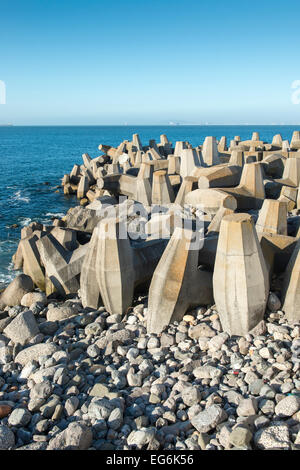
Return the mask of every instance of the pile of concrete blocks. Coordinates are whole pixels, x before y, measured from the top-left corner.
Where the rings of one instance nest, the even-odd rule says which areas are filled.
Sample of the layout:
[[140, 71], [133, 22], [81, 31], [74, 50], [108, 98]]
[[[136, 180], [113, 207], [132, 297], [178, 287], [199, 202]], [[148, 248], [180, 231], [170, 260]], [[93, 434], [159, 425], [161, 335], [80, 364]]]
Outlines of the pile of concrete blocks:
[[79, 206], [72, 207], [62, 219], [54, 221], [53, 227], [34, 223], [23, 229], [18, 249], [13, 259], [14, 266], [30, 276], [35, 286], [51, 295], [65, 297], [79, 295], [85, 308], [97, 309], [103, 305], [109, 313], [125, 315], [133, 305], [136, 292], [142, 289], [148, 294], [147, 332], [160, 334], [170, 322], [180, 321], [188, 310], [200, 306], [215, 306], [224, 330], [232, 335], [246, 335], [263, 320], [267, 308], [269, 293], [274, 291], [281, 300], [283, 312], [290, 322], [300, 321], [300, 132], [295, 131], [289, 144], [280, 134], [275, 135], [270, 143], [262, 141], [258, 132], [254, 132], [251, 139], [242, 141], [239, 135], [230, 140], [223, 136], [218, 140], [208, 135], [200, 145], [193, 146], [187, 141], [170, 142], [166, 135], [161, 135], [158, 142], [152, 139], [144, 146], [138, 134], [116, 146], [99, 144], [100, 156], [92, 158], [87, 154], [82, 155], [82, 165], [75, 164], [70, 173], [63, 176], [62, 184], [65, 195], [77, 195]]

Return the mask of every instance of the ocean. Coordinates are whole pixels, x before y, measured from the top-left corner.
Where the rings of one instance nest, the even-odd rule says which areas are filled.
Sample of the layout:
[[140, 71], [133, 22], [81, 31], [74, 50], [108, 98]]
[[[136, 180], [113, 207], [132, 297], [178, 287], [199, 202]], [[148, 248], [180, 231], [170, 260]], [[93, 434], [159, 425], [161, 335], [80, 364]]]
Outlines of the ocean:
[[[0, 127], [0, 285], [0, 289], [6, 285], [16, 275], [12, 268], [11, 258], [17, 247], [20, 237], [20, 229], [33, 221], [40, 221], [44, 223], [50, 223], [52, 217], [62, 215], [72, 206], [78, 204], [75, 196], [64, 196], [62, 189], [57, 189], [64, 174], [70, 172], [75, 163], [82, 164], [81, 155], [86, 152], [93, 158], [99, 156], [98, 145], [103, 144], [117, 145], [125, 139], [130, 140], [133, 133], [138, 133], [143, 144], [147, 145], [150, 138], [159, 141], [159, 136], [164, 133], [174, 143], [178, 140], [188, 140], [193, 146], [201, 144], [205, 137], [211, 135], [219, 138], [224, 135], [230, 140], [236, 135], [240, 135], [242, 140], [251, 138], [253, 131], [259, 131], [261, 139], [270, 142], [275, 134], [280, 133], [284, 139], [290, 140], [293, 131], [300, 129], [293, 126], [56, 126], [41, 126], [13, 127]], [[15, 223], [18, 228], [11, 228]]]

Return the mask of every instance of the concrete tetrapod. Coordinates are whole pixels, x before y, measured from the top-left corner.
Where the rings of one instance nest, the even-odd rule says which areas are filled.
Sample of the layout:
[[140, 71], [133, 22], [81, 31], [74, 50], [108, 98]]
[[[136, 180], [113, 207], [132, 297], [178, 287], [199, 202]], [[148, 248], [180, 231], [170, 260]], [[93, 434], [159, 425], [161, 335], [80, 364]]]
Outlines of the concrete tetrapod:
[[211, 136], [207, 136], [204, 141], [202, 151], [203, 162], [208, 166], [210, 166], [215, 165], [220, 163], [220, 160], [216, 138]]
[[300, 239], [296, 245], [285, 272], [284, 280], [282, 297], [283, 301], [283, 306], [282, 308], [288, 321], [292, 323], [295, 322], [299, 322], [300, 318]]
[[232, 335], [244, 336], [263, 319], [269, 292], [269, 278], [265, 263], [252, 218], [249, 214], [233, 214], [223, 217], [221, 224], [213, 277], [214, 297], [222, 325], [224, 331]]
[[147, 333], [159, 333], [171, 322], [181, 320], [187, 310], [191, 307], [201, 305], [207, 305], [213, 303], [212, 286], [212, 274], [208, 271], [198, 269], [198, 260], [199, 250], [193, 247], [195, 232], [177, 227], [174, 232], [161, 258], [153, 275], [149, 291], [148, 313], [147, 320]]
[[287, 205], [285, 202], [276, 200], [269, 199], [265, 199], [265, 200], [259, 213], [258, 219], [256, 223], [256, 232], [265, 232], [277, 234], [282, 235], [287, 235]]
[[246, 210], [255, 208], [258, 209], [260, 208], [265, 198], [265, 191], [264, 187], [262, 166], [261, 163], [250, 163], [244, 165], [241, 177], [239, 186], [231, 188], [220, 188], [225, 192], [232, 195], [236, 198], [237, 204], [238, 209]]
[[64, 297], [69, 294], [77, 293], [79, 286], [79, 277], [86, 252], [87, 252], [88, 244], [80, 246], [72, 252], [65, 249], [51, 233], [44, 236], [36, 242], [42, 262], [45, 268], [45, 273], [60, 294]]
[[[124, 314], [132, 304], [134, 290], [135, 286], [144, 283], [150, 279], [165, 248], [167, 240], [157, 240], [146, 242], [137, 243], [136, 246], [131, 245], [130, 241], [127, 235], [126, 227], [124, 222], [113, 218], [107, 218], [99, 223], [94, 232], [86, 259], [84, 268], [85, 272], [81, 280], [81, 293], [86, 306], [90, 306], [95, 308], [97, 297], [100, 301], [99, 292], [106, 310], [112, 314]], [[91, 284], [93, 278], [95, 280], [92, 272], [95, 272], [99, 291], [98, 294], [95, 286]], [[93, 305], [87, 303], [91, 301]]]
[[212, 167], [197, 169], [191, 174], [198, 177], [198, 185], [199, 189], [215, 188], [219, 187], [231, 187], [239, 184], [241, 176], [242, 170], [240, 166], [236, 165], [217, 165]]

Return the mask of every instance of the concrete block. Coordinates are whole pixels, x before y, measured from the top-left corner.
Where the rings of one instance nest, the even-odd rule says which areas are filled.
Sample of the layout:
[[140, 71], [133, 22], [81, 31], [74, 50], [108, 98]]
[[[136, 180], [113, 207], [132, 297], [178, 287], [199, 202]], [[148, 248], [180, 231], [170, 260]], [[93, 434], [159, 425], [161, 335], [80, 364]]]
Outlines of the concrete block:
[[244, 152], [240, 150], [236, 149], [238, 150], [232, 150], [231, 155], [229, 161], [229, 165], [237, 165], [241, 167], [243, 167], [244, 163]]
[[287, 158], [285, 162], [285, 165], [282, 177], [282, 179], [275, 180], [283, 185], [295, 187], [298, 187], [300, 182], [300, 159], [298, 158]]
[[287, 267], [284, 277], [283, 290], [282, 294], [283, 304], [282, 308], [284, 312], [287, 319], [290, 323], [299, 322], [300, 318], [300, 239], [294, 249], [294, 250]]
[[246, 164], [244, 165], [240, 181], [240, 183], [237, 187], [229, 188], [222, 188], [222, 191], [232, 195], [236, 198], [237, 204], [237, 209], [259, 209], [262, 205], [265, 198], [265, 192], [263, 178], [263, 172], [262, 168], [261, 163], [252, 163], [250, 164]]
[[213, 301], [212, 292], [212, 276], [210, 272], [198, 269], [198, 250], [192, 248], [194, 232], [180, 228], [176, 228], [161, 258], [153, 275], [149, 291], [149, 296], [147, 322], [147, 333], [160, 333], [170, 322], [182, 320], [185, 313], [190, 307], [209, 304]]
[[205, 138], [203, 145], [202, 152], [203, 162], [208, 166], [210, 166], [215, 165], [220, 163], [220, 159], [218, 149], [216, 138], [211, 136], [209, 136]]
[[196, 189], [198, 183], [197, 178], [189, 176], [184, 178], [183, 178], [178, 192], [175, 200], [175, 204], [178, 205], [183, 206], [185, 203], [185, 198], [188, 193]]
[[263, 319], [269, 292], [269, 279], [266, 265], [251, 216], [247, 214], [232, 214], [222, 218], [213, 277], [214, 297], [224, 332], [225, 331], [232, 335], [244, 336]]
[[181, 153], [180, 171], [180, 175], [182, 178], [193, 175], [193, 173], [195, 169], [200, 167], [201, 165], [198, 155], [195, 149], [183, 149]]
[[88, 176], [81, 176], [80, 179], [78, 186], [77, 193], [77, 198], [80, 199], [84, 197], [89, 189], [89, 180]]
[[42, 262], [45, 268], [45, 272], [47, 276], [53, 284], [58, 292], [64, 297], [70, 294], [77, 293], [79, 286], [79, 276], [81, 271], [84, 258], [89, 244], [79, 246], [76, 250], [70, 252], [63, 247], [52, 234], [48, 234], [37, 241], [37, 245]]
[[259, 215], [256, 225], [256, 232], [265, 232], [277, 234], [282, 235], [287, 235], [287, 206], [285, 202], [277, 200], [266, 199], [263, 204], [261, 209]]
[[236, 211], [237, 203], [235, 197], [226, 193], [221, 190], [211, 188], [209, 189], [200, 189], [194, 190], [186, 194], [185, 199], [185, 203], [195, 208], [198, 208], [209, 214], [216, 214], [220, 207], [225, 207]]
[[199, 189], [230, 187], [234, 186], [239, 184], [241, 176], [242, 170], [240, 166], [234, 165], [218, 165], [211, 167], [198, 169], [191, 174], [194, 176], [198, 175], [198, 185]]
[[152, 194], [152, 204], [158, 204], [160, 205], [173, 203], [175, 199], [174, 191], [170, 182], [169, 176], [167, 174], [165, 170], [160, 170], [153, 173]]

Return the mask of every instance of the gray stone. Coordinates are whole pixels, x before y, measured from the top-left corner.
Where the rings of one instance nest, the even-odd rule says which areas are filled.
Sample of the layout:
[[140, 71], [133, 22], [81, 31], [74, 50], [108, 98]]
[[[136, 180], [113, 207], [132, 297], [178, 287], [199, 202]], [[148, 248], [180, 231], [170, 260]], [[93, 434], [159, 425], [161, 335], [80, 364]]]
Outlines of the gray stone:
[[212, 405], [201, 412], [194, 416], [191, 420], [192, 425], [201, 433], [205, 433], [215, 428], [219, 424], [227, 419], [227, 415], [225, 411], [221, 407], [217, 405]]
[[300, 408], [300, 397], [298, 396], [288, 396], [279, 401], [275, 408], [275, 413], [280, 417], [289, 417], [296, 413]]
[[31, 420], [32, 416], [30, 412], [28, 410], [21, 408], [15, 408], [12, 412], [9, 417], [8, 422], [11, 426], [24, 427], [28, 425]]
[[15, 438], [14, 434], [11, 429], [4, 425], [0, 425], [0, 450], [7, 450], [15, 446]]
[[70, 449], [85, 450], [89, 448], [92, 444], [93, 437], [91, 429], [85, 424], [81, 422], [71, 422], [65, 430], [60, 433], [50, 440], [48, 447], [48, 450], [66, 450]]
[[19, 363], [23, 366], [25, 366], [27, 362], [35, 360], [37, 361], [41, 356], [50, 356], [54, 353], [59, 350], [58, 346], [52, 343], [42, 343], [32, 346], [28, 347], [19, 352], [15, 358], [15, 363]]
[[0, 295], [0, 309], [9, 306], [13, 306], [20, 305], [21, 300], [26, 293], [33, 291], [34, 285], [31, 278], [24, 274], [19, 274]]
[[279, 423], [270, 426], [266, 428], [261, 429], [256, 432], [254, 436], [254, 440], [255, 444], [258, 449], [267, 450], [289, 450], [291, 445], [288, 426], [285, 424]]
[[11, 321], [9, 325], [5, 328], [4, 333], [7, 336], [16, 344], [18, 343], [24, 346], [26, 343], [40, 332], [34, 316], [32, 312], [29, 310], [19, 314], [18, 316]]

